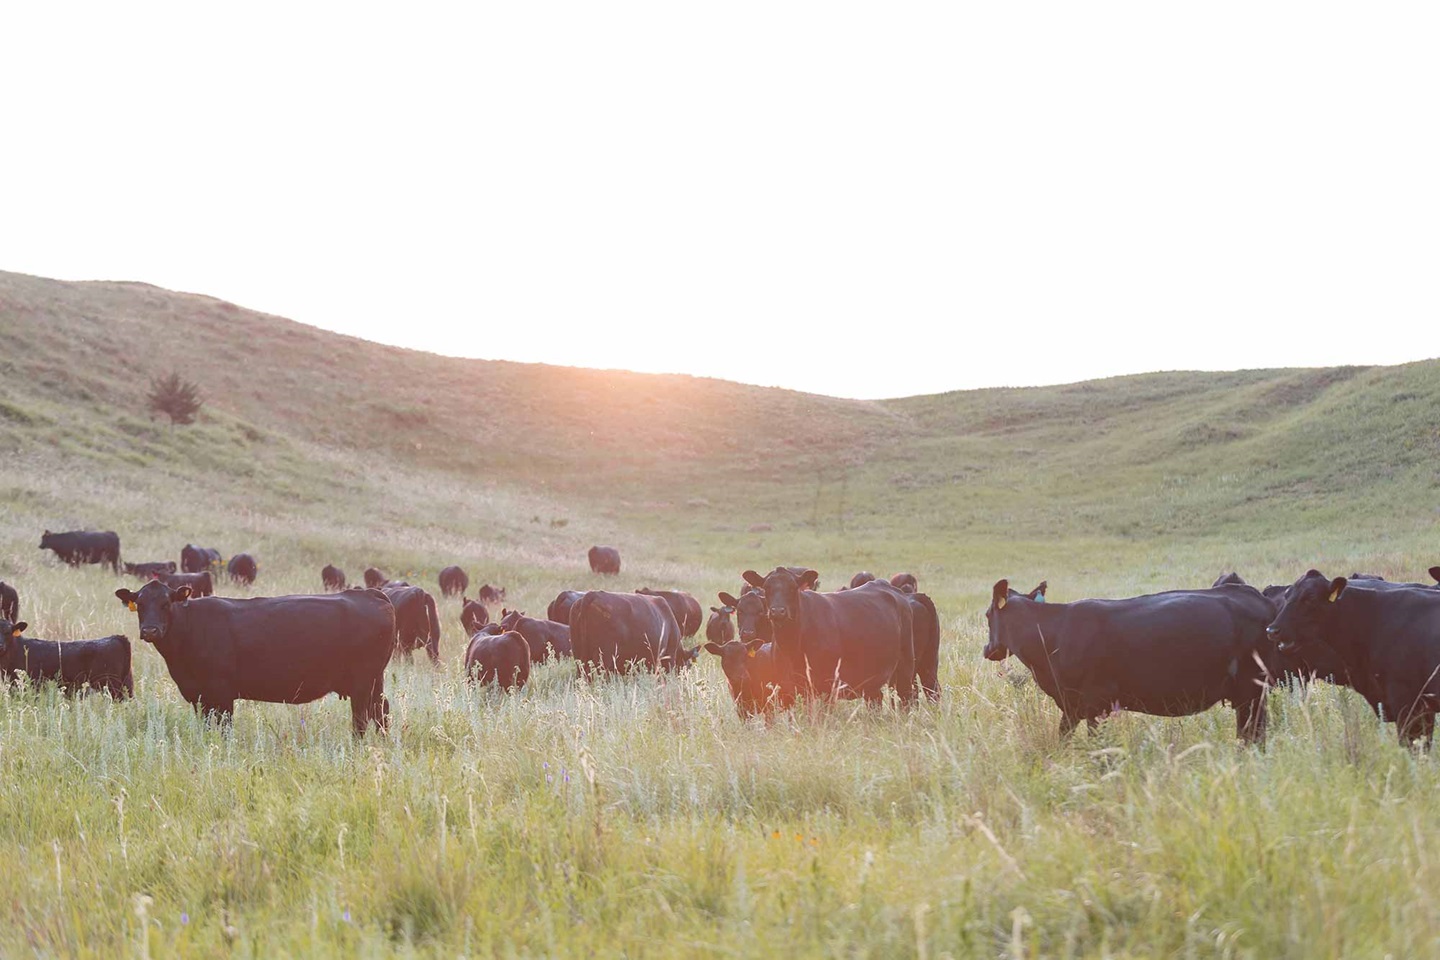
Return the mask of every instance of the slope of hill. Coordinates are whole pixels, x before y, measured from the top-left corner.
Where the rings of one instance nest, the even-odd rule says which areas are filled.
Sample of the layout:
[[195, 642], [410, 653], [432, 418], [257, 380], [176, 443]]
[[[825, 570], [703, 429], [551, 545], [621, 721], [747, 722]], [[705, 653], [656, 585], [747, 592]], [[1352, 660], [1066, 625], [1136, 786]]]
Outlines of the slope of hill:
[[[534, 517], [597, 521], [585, 533], [621, 530], [659, 542], [672, 562], [703, 553], [726, 565], [749, 565], [758, 549], [842, 563], [917, 565], [934, 571], [965, 556], [984, 564], [1070, 562], [1081, 556], [1130, 557], [1189, 544], [1205, 559], [1302, 552], [1286, 545], [1364, 532], [1373, 538], [1433, 527], [1440, 433], [1431, 415], [1440, 403], [1440, 363], [1429, 361], [1397, 367], [1153, 374], [1052, 387], [971, 391], [879, 402], [850, 401], [706, 379], [445, 358], [336, 335], [213, 299], [131, 283], [71, 283], [0, 273], [0, 317], [6, 349], [0, 364], [0, 447], [13, 471], [41, 463], [108, 476], [112, 486], [159, 475], [262, 510], [347, 500], [364, 521], [419, 495], [368, 489], [377, 471], [448, 478], [457, 499], [438, 513], [462, 515], [470, 488], [552, 500], [545, 507], [520, 508]], [[174, 431], [145, 417], [143, 399], [149, 377], [174, 370], [202, 383], [209, 401], [198, 426]], [[64, 497], [34, 502], [36, 521], [54, 515]], [[503, 519], [485, 516], [475, 532]]]

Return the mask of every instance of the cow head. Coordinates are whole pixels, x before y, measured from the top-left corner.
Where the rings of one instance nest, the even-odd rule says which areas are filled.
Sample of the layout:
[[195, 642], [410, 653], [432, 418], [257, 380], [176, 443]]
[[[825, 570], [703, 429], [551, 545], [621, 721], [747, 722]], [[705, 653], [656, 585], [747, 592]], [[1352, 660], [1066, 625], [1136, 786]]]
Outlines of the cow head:
[[1246, 585], [1246, 581], [1236, 572], [1232, 572], [1221, 574], [1212, 584], [1212, 589], [1227, 585]]
[[1049, 581], [1043, 581], [1029, 593], [1021, 593], [1010, 588], [1008, 579], [1001, 579], [992, 587], [992, 601], [986, 612], [988, 628], [988, 639], [983, 654], [986, 659], [999, 662], [1007, 658], [1011, 652], [1009, 641], [1015, 617], [1007, 611], [1013, 601], [1020, 600], [1044, 604]]
[[856, 572], [849, 584], [850, 589], [857, 588], [867, 583], [877, 579], [874, 574], [867, 571]]
[[1274, 620], [1267, 628], [1267, 635], [1282, 653], [1320, 641], [1324, 626], [1333, 611], [1333, 606], [1344, 594], [1348, 581], [1343, 577], [1329, 579], [1313, 568], [1288, 588], [1284, 594]]
[[798, 575], [788, 568], [778, 567], [764, 578], [752, 570], [745, 571], [743, 577], [746, 582], [762, 591], [766, 601], [768, 618], [773, 621], [784, 621], [797, 619], [800, 611], [800, 592], [812, 588], [820, 576], [812, 569], [807, 569]]
[[46, 549], [51, 546], [53, 534], [47, 529], [42, 533], [42, 537], [39, 546], [40, 549]]
[[515, 610], [508, 610], [502, 607], [502, 615], [499, 622], [502, 629], [506, 631], [510, 631], [517, 630], [519, 622], [524, 615], [523, 611]]
[[719, 593], [719, 598], [725, 605], [735, 611], [737, 633], [742, 641], [753, 640], [760, 636], [761, 625], [768, 617], [764, 593], [757, 591], [747, 591], [738, 599], [727, 593]]
[[157, 580], [151, 580], [138, 591], [123, 589], [115, 590], [115, 596], [130, 609], [138, 613], [140, 637], [146, 642], [155, 644], [164, 641], [172, 624], [175, 607], [189, 601], [192, 591], [188, 585], [172, 589]]
[[723, 644], [712, 642], [704, 644], [705, 650], [721, 658], [721, 664], [734, 698], [739, 699], [750, 684], [750, 666], [765, 641], [758, 639], [753, 639], [747, 642], [732, 640]]
[[687, 649], [682, 646], [677, 653], [676, 662], [676, 669], [682, 669], [690, 666], [697, 660], [701, 647], [698, 645]]
[[363, 576], [365, 584], [367, 588], [378, 588], [385, 583], [388, 579], [384, 573], [378, 569], [372, 567], [365, 570]]
[[21, 637], [24, 631], [29, 625], [25, 622], [12, 622], [7, 619], [0, 619], [0, 657], [4, 657], [9, 653], [10, 645]]

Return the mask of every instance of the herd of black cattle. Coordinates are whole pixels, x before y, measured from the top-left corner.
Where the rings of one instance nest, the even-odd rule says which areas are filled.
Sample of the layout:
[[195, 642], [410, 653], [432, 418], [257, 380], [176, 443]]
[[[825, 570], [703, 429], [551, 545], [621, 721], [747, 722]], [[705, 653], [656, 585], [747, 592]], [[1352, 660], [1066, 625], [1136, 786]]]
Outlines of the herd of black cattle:
[[[1331, 579], [1312, 569], [1292, 584], [1257, 589], [1232, 572], [1205, 589], [1183, 589], [1126, 599], [1046, 603], [1046, 582], [1025, 594], [998, 580], [987, 611], [986, 659], [1017, 657], [1060, 709], [1062, 734], [1121, 709], [1166, 717], [1194, 714], [1224, 701], [1235, 708], [1238, 736], [1254, 742], [1265, 738], [1267, 693], [1275, 683], [1323, 680], [1357, 690], [1381, 719], [1396, 723], [1401, 741], [1431, 740], [1440, 699], [1440, 567], [1429, 569], [1434, 583], [1394, 583], [1366, 573]], [[815, 569], [780, 566], [765, 575], [746, 570], [738, 597], [723, 591], [706, 621], [699, 602], [685, 591], [561, 591], [540, 620], [507, 608], [492, 622], [490, 608], [505, 601], [505, 589], [484, 584], [472, 601], [466, 571], [451, 565], [438, 574], [441, 593], [462, 598], [460, 620], [469, 639], [463, 663], [468, 680], [512, 690], [526, 684], [533, 663], [573, 656], [582, 675], [628, 671], [640, 664], [657, 673], [680, 670], [694, 662], [702, 648], [683, 645], [705, 625], [705, 650], [717, 656], [742, 716], [788, 707], [798, 697], [857, 697], [880, 702], [888, 686], [904, 705], [923, 695], [938, 701], [939, 615], [913, 575], [901, 572], [887, 581], [862, 572], [835, 592], [821, 592]], [[222, 566], [234, 583], [253, 586], [259, 567], [248, 553], [223, 562], [219, 551], [187, 544], [179, 562], [122, 563], [116, 533], [45, 533], [40, 544], [68, 564], [101, 563], [148, 581], [139, 590], [117, 589], [116, 597], [138, 616], [140, 637], [159, 651], [183, 697], [200, 711], [228, 720], [238, 699], [302, 704], [333, 693], [350, 700], [355, 732], [388, 725], [383, 675], [395, 651], [408, 658], [419, 647], [438, 665], [440, 626], [434, 597], [422, 588], [367, 568], [363, 587], [350, 587], [343, 571], [331, 565], [321, 570], [322, 595], [244, 598], [214, 597], [214, 575]], [[54, 681], [66, 692], [101, 688], [117, 698], [133, 694], [130, 645], [125, 635], [60, 643], [24, 637], [17, 589], [0, 581], [0, 668], [10, 680]], [[597, 546], [588, 551], [592, 572], [619, 574], [619, 551]]]

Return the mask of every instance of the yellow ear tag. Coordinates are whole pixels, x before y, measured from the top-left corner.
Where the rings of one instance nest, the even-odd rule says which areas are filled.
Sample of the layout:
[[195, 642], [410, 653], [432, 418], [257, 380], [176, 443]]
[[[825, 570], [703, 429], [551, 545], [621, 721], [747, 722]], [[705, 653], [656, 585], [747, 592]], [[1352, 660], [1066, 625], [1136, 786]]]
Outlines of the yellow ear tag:
[[1004, 609], [1009, 599], [1003, 596], [998, 598], [996, 602], [996, 606], [997, 610]]
[[757, 653], [754, 649], [747, 651], [747, 656], [751, 658], [756, 657]]
[[17, 629], [12, 631], [12, 638], [20, 638], [22, 631]]
[[1340, 589], [1336, 587], [1329, 595], [1328, 600], [1332, 603], [1337, 601], [1340, 593]]
[[137, 611], [137, 606], [136, 602], [132, 601], [127, 604], [129, 610], [133, 612]]

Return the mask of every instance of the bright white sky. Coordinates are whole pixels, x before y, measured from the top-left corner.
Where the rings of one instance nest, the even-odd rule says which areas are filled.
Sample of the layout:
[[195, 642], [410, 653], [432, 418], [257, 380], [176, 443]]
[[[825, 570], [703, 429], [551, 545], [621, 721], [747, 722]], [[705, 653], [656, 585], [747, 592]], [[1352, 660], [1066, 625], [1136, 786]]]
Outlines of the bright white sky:
[[1147, 370], [1401, 362], [1440, 353], [1440, 3], [1058, 3], [514, 2], [435, 4], [188, 3], [14, 3], [0, 17], [0, 268], [71, 279], [134, 279], [215, 296], [363, 337], [452, 354], [709, 375], [859, 398], [988, 385], [1050, 383]]

